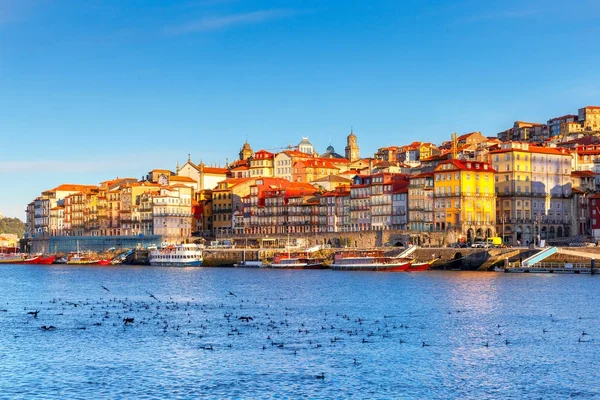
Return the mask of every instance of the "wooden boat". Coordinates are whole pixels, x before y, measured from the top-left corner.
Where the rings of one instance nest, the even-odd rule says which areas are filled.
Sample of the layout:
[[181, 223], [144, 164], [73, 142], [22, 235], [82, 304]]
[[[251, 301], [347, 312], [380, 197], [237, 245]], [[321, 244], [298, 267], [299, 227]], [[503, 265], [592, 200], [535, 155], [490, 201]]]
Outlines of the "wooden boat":
[[10, 253], [6, 254], [0, 254], [0, 264], [15, 264], [20, 263], [26, 258], [25, 254], [17, 253]]
[[70, 255], [67, 260], [66, 264], [75, 265], [85, 265], [96, 264], [99, 260], [95, 259], [88, 255], [76, 253], [77, 254]]
[[52, 256], [44, 257], [40, 257], [40, 258], [36, 263], [36, 264], [45, 265], [49, 265], [53, 264], [56, 258], [56, 255], [50, 255]]
[[17, 263], [19, 264], [36, 264], [40, 263], [38, 261], [43, 257], [39, 256], [35, 256], [24, 260], [20, 262]]
[[266, 266], [270, 268], [281, 269], [324, 269], [328, 268], [324, 263], [324, 258], [317, 258], [305, 255], [289, 254], [277, 254], [274, 258], [272, 263]]
[[338, 270], [361, 271], [377, 271], [400, 272], [405, 271], [410, 267], [414, 260], [412, 259], [387, 256], [380, 250], [365, 250], [363, 251], [345, 251], [339, 252], [334, 255], [334, 260], [331, 265], [331, 269]]
[[432, 260], [428, 262], [417, 263], [413, 263], [408, 267], [407, 271], [410, 272], [424, 271], [430, 268], [433, 263], [436, 260]]

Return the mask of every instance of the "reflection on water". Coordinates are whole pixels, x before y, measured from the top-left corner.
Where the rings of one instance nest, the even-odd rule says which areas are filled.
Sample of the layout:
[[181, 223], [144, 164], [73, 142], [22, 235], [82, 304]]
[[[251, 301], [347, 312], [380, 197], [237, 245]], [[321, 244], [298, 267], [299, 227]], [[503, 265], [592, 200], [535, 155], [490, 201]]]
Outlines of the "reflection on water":
[[395, 274], [243, 269], [40, 266], [17, 266], [0, 267], [0, 393], [6, 398], [196, 398], [202, 396], [222, 398], [308, 397], [411, 398], [591, 398], [600, 396], [597, 388], [600, 334], [596, 306], [600, 299], [600, 278], [585, 276], [552, 276], [459, 272], [400, 273]]

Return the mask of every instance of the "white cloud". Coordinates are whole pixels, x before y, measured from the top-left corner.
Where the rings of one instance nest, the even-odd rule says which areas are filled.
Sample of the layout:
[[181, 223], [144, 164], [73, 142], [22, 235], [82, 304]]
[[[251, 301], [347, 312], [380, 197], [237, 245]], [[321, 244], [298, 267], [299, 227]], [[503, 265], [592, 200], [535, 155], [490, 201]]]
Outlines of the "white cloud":
[[283, 9], [272, 9], [245, 13], [222, 16], [207, 17], [194, 21], [167, 27], [162, 32], [167, 35], [182, 35], [199, 32], [206, 32], [220, 30], [236, 26], [261, 23], [267, 21], [279, 19], [291, 16], [296, 14], [295, 10]]

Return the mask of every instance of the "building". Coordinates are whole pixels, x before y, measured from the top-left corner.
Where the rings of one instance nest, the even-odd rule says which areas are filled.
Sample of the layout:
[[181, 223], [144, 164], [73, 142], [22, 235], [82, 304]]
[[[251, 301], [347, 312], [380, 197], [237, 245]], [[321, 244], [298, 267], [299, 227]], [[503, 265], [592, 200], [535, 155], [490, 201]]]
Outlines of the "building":
[[[433, 216], [434, 194], [434, 176], [433, 172], [428, 172], [415, 175], [409, 176], [408, 195], [408, 229], [413, 232], [432, 232], [434, 227]], [[416, 241], [420, 243], [421, 239], [419, 236]]]
[[187, 162], [177, 171], [177, 176], [185, 176], [193, 179], [196, 183], [195, 192], [202, 191], [202, 190], [215, 188], [219, 182], [227, 178], [229, 171], [227, 168], [214, 167], [205, 165], [201, 160], [199, 164], [195, 164], [188, 158]]
[[371, 229], [371, 206], [370, 202], [371, 198], [371, 175], [356, 175], [353, 180], [350, 190], [350, 214], [351, 230], [355, 232], [358, 231], [366, 231]]
[[321, 206], [324, 207], [324, 214], [325, 219], [324, 223], [327, 232], [346, 232], [350, 230], [350, 184], [342, 186], [339, 186], [332, 190], [324, 193], [320, 198]]
[[258, 150], [249, 160], [249, 175], [251, 178], [268, 177], [273, 177], [274, 173], [274, 154], [265, 150]]
[[307, 137], [302, 137], [301, 141], [297, 146], [298, 151], [312, 156], [316, 156], [317, 152], [315, 148], [312, 144], [308, 139]]
[[571, 226], [570, 221], [573, 216], [571, 210], [571, 155], [568, 150], [535, 146], [528, 143], [508, 142], [501, 145], [500, 149], [490, 152], [493, 168], [497, 170], [496, 178], [497, 210], [498, 231], [503, 233], [505, 242], [515, 245], [531, 243], [540, 239], [549, 240], [571, 236]]
[[578, 109], [578, 119], [584, 131], [591, 132], [600, 132], [600, 106], [589, 106]]
[[407, 175], [396, 175], [392, 177], [392, 202], [391, 225], [391, 229], [398, 230], [408, 230], [408, 192], [409, 180]]
[[247, 140], [246, 140], [239, 153], [239, 160], [247, 160], [254, 155], [254, 153], [252, 149]]
[[176, 244], [183, 242], [191, 237], [192, 229], [192, 207], [193, 189], [185, 185], [179, 184], [160, 188], [157, 194], [152, 195], [152, 205], [153, 227], [154, 234], [162, 236], [163, 242]]
[[347, 144], [345, 148], [345, 158], [352, 162], [356, 161], [360, 159], [360, 149], [357, 143], [357, 138], [352, 129], [347, 138]]
[[252, 178], [230, 178], [218, 183], [217, 187], [212, 192], [212, 198], [213, 232], [214, 236], [228, 236], [241, 229], [239, 225], [244, 221], [240, 220], [236, 221], [233, 216], [237, 213], [241, 215], [244, 207], [243, 202], [243, 198], [250, 192], [250, 188], [256, 180]]
[[458, 160], [449, 160], [438, 165], [433, 171], [434, 179], [434, 230], [442, 232], [454, 232], [456, 241], [465, 238], [469, 242], [480, 240], [494, 236], [496, 231], [495, 223], [496, 213], [496, 206], [494, 188], [494, 178], [495, 170], [487, 163]]

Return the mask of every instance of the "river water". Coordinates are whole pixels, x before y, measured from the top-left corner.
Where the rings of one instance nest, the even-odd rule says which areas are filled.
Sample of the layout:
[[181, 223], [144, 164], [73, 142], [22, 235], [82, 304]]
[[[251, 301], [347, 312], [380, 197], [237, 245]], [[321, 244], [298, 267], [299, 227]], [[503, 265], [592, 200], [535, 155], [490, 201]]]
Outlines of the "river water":
[[511, 274], [464, 272], [386, 273], [252, 269], [45, 266], [5, 265], [0, 268], [0, 398], [59, 398], [80, 399], [101, 398], [180, 399], [209, 398], [342, 398], [394, 399], [600, 398], [600, 327], [598, 309], [600, 302], [600, 276]]

